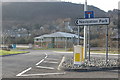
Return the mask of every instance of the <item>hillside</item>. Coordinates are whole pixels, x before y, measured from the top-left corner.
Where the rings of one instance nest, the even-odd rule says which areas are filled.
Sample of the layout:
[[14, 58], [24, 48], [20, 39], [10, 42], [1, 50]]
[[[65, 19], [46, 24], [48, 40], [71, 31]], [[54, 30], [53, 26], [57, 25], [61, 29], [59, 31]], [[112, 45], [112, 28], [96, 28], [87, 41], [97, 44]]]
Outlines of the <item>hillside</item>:
[[[42, 25], [47, 24], [51, 24], [51, 22], [58, 20], [56, 19], [61, 19], [70, 18], [71, 20], [71, 24], [74, 25], [74, 22], [76, 18], [83, 18], [84, 14], [83, 8], [84, 10], [84, 5], [82, 4], [77, 4], [66, 2], [23, 2], [25, 3], [21, 2], [15, 2], [13, 3], [3, 3], [2, 7], [3, 11], [2, 10], [3, 18], [3, 25], [5, 29], [10, 28], [13, 26], [25, 24], [29, 25], [32, 24], [30, 25], [37, 24]], [[89, 6], [89, 10], [93, 10], [95, 13], [95, 17], [102, 17], [106, 15], [106, 13], [98, 8], [93, 6]]]
[[[33, 41], [34, 37], [59, 31], [62, 31], [75, 33], [77, 34], [78, 29], [75, 25], [75, 23], [74, 23], [77, 18], [83, 18], [84, 16], [84, 5], [82, 4], [78, 4], [66, 2], [16, 2], [12, 3], [3, 3], [2, 7], [3, 31], [4, 43], [10, 44], [13, 43], [24, 44], [33, 43]], [[112, 49], [113, 46], [114, 48], [117, 47], [117, 43], [116, 43], [113, 41], [112, 41], [111, 37], [115, 36], [118, 30], [118, 26], [120, 25], [118, 21], [118, 10], [113, 10], [106, 12], [105, 12], [94, 6], [87, 6], [89, 7], [88, 10], [90, 10], [94, 11], [95, 15], [95, 17], [110, 17], [109, 34], [109, 45]], [[105, 37], [106, 31], [106, 27], [102, 25], [98, 26], [91, 26], [90, 29], [90, 35], [91, 41], [90, 39], [91, 46], [98, 47], [103, 47], [105, 46], [106, 36]], [[80, 28], [80, 35], [83, 36], [84, 36], [84, 30], [82, 26]], [[66, 21], [68, 21], [70, 22], [70, 26], [69, 27], [67, 26], [66, 28]], [[120, 11], [119, 12], [120, 14]]]

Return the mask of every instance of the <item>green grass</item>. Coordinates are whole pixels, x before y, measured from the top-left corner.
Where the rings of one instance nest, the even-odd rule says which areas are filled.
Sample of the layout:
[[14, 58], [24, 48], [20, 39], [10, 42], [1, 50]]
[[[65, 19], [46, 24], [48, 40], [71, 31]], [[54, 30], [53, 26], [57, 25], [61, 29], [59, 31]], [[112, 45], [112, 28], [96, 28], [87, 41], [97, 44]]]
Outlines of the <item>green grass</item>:
[[27, 53], [29, 52], [27, 51], [13, 51], [15, 50], [10, 51], [0, 50], [0, 55], [5, 55], [14, 54]]

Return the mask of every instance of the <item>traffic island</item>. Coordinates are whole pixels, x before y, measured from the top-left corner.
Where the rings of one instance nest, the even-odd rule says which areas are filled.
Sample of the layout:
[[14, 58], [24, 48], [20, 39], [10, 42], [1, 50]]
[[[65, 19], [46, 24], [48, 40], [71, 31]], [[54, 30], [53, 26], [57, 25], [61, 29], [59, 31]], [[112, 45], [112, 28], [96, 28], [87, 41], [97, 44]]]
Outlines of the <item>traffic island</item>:
[[107, 64], [105, 58], [91, 58], [91, 60], [90, 62], [87, 58], [85, 61], [82, 65], [74, 65], [73, 59], [69, 58], [65, 58], [65, 60], [62, 64], [61, 69], [65, 70], [66, 71], [71, 71], [82, 72], [97, 71], [103, 71], [112, 70], [116, 70], [120, 69], [119, 64], [120, 59], [109, 59]]

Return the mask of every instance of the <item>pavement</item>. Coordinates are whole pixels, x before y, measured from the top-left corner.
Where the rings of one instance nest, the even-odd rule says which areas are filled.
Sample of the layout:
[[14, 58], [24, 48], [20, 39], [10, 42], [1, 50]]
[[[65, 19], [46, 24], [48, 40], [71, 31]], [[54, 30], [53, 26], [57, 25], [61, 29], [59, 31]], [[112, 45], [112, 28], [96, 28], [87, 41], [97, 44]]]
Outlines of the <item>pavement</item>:
[[[67, 57], [71, 57], [71, 58], [73, 57], [73, 53], [60, 52], [56, 52], [51, 50], [26, 50], [31, 52], [27, 54], [23, 54], [11, 56], [2, 57], [2, 77], [5, 78], [118, 78], [118, 70], [101, 71], [91, 71], [87, 72], [81, 71], [77, 72], [73, 71], [66, 71], [58, 69], [58, 68], [60, 65], [62, 61], [64, 56]], [[95, 55], [97, 54], [93, 54], [90, 56], [99, 57], [104, 57], [106, 56], [101, 54], [97, 55], [99, 54]], [[118, 56], [116, 55], [111, 55], [108, 57], [114, 58], [118, 58]]]

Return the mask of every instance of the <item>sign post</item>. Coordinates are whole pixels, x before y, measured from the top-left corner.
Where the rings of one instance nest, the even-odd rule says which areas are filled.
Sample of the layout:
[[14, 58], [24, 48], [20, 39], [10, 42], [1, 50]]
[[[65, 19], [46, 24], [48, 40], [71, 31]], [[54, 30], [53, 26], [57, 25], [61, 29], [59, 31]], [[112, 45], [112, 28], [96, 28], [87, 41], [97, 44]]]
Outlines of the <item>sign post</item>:
[[[86, 34], [87, 30], [87, 26], [85, 24], [84, 27], [84, 56], [86, 60], [87, 54], [87, 32]], [[85, 0], [84, 8], [84, 12], [87, 11], [87, 0]], [[84, 19], [86, 17], [84, 14]]]
[[106, 65], [108, 62], [108, 25], [106, 28]]
[[[83, 26], [84, 26], [87, 25], [85, 26], [94, 25], [109, 25], [110, 23], [110, 18], [91, 18], [87, 19], [77, 19], [76, 21], [76, 25]], [[106, 31], [106, 63], [107, 65], [108, 57], [108, 26], [107, 26]]]
[[78, 26], [78, 45], [80, 45], [80, 26]]
[[[90, 62], [90, 26], [88, 26], [88, 49], [89, 57], [88, 58]], [[94, 11], [85, 11], [85, 18], [94, 18]]]
[[89, 57], [88, 58], [90, 62], [90, 26], [88, 26], [88, 51]]

